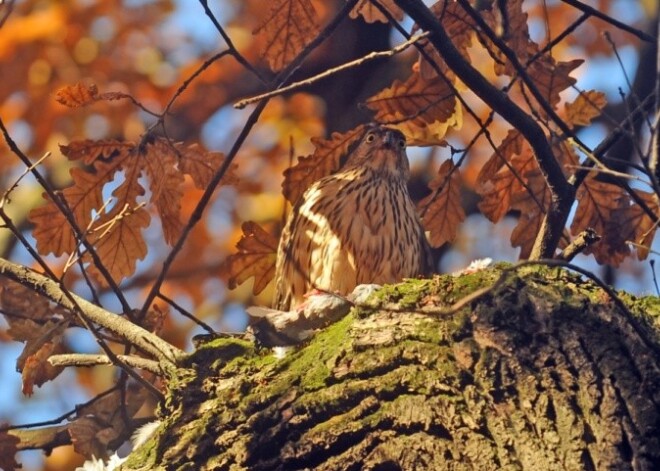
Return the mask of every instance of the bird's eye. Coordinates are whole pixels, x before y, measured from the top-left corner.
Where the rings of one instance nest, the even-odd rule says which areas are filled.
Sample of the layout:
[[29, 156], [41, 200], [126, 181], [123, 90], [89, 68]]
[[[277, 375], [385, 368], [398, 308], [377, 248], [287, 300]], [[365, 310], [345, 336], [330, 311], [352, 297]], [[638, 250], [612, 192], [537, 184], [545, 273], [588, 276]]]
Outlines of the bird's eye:
[[372, 133], [371, 133], [366, 136], [366, 141], [367, 143], [371, 143], [374, 142], [375, 138], [375, 135]]
[[406, 146], [406, 141], [404, 139], [400, 139], [398, 142], [399, 147], [401, 148], [405, 148]]

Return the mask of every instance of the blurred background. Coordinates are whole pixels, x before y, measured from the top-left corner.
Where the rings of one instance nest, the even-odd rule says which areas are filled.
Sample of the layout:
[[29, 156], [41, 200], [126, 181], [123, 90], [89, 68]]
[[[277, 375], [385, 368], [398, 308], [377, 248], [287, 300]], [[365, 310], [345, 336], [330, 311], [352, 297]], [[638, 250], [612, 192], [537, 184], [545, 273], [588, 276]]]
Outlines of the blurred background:
[[[198, 1], [191, 0], [0, 0], [0, 115], [18, 146], [34, 161], [49, 153], [41, 168], [56, 188], [69, 186], [71, 164], [58, 147], [79, 139], [109, 139], [138, 140], [156, 119], [126, 100], [102, 102], [80, 109], [66, 108], [54, 100], [57, 89], [77, 83], [96, 84], [100, 92], [127, 92], [149, 110], [161, 112], [184, 81], [207, 59], [227, 47]], [[251, 280], [230, 292], [224, 263], [241, 236], [240, 223], [251, 219], [277, 234], [286, 208], [281, 194], [282, 172], [314, 149], [309, 139], [347, 130], [370, 120], [373, 114], [360, 104], [398, 78], [405, 78], [418, 57], [412, 48], [393, 58], [369, 62], [272, 100], [235, 159], [240, 184], [220, 188], [174, 264], [162, 292], [219, 331], [242, 331], [246, 325], [244, 305], [271, 303], [272, 286], [254, 298]], [[582, 90], [594, 89], [606, 92], [608, 103], [602, 118], [578, 134], [588, 144], [595, 147], [641, 98], [653, 90], [656, 74], [656, 52], [653, 46], [592, 17], [552, 49], [555, 60], [586, 60], [573, 74], [577, 85], [561, 94], [568, 102]], [[164, 125], [170, 139], [225, 153], [229, 151], [252, 108], [234, 109], [235, 101], [267, 91], [265, 85], [228, 55], [206, 68], [176, 100]], [[69, 369], [25, 399], [15, 364], [23, 346], [0, 331], [0, 423], [26, 424], [55, 418], [110, 386], [117, 376], [114, 368]], [[467, 216], [454, 243], [437, 250], [439, 272], [458, 270], [476, 258], [515, 261], [519, 253], [508, 241], [517, 218], [513, 213], [495, 225], [479, 214], [474, 184], [481, 165], [494, 151], [482, 137], [474, 146], [461, 169], [464, 187], [463, 202]], [[293, 80], [307, 77], [374, 51], [389, 49], [405, 40], [387, 24], [346, 19], [337, 31], [298, 69]], [[252, 33], [269, 12], [264, 0], [209, 0], [209, 6], [240, 52], [268, 78], [273, 78], [258, 54], [264, 47]], [[446, 147], [409, 147], [413, 176], [410, 192], [420, 199], [440, 164], [452, 155], [452, 149], [463, 149], [478, 131], [478, 125], [466, 117], [461, 129], [449, 131]], [[140, 307], [170, 248], [163, 241], [161, 228], [154, 217], [145, 235], [150, 250], [135, 274], [120, 284], [130, 303]], [[580, 16], [580, 12], [559, 0], [527, 0], [522, 3], [529, 16], [530, 35], [542, 45], [559, 34]], [[615, 286], [637, 294], [655, 294], [651, 264], [652, 255], [642, 262], [629, 257], [618, 267], [600, 267], [591, 257], [581, 256], [575, 261]], [[587, 0], [583, 2], [623, 22], [657, 37], [657, 0]], [[29, 175], [16, 189], [6, 210], [27, 238], [34, 243], [27, 215], [30, 209], [43, 203], [42, 190]], [[26, 470], [70, 470], [83, 459], [66, 446], [45, 457], [39, 452], [24, 452], [20, 456]], [[190, 338], [202, 330], [186, 318], [172, 311], [164, 319], [163, 336], [171, 342], [190, 351]], [[26, 169], [2, 141], [0, 145], [0, 189], [6, 191]], [[34, 261], [8, 230], [0, 230], [0, 256], [33, 267]], [[97, 352], [97, 343], [88, 333], [79, 328], [66, 339], [72, 352]], [[341, 6], [341, 0], [318, 0], [313, 2], [321, 23], [326, 23]], [[202, 193], [187, 180], [182, 217], [187, 220]], [[86, 285], [74, 269], [65, 280], [77, 294], [90, 296]], [[506, 84], [479, 60], [483, 53], [475, 48], [473, 65], [498, 84]], [[464, 98], [483, 120], [490, 110], [467, 91]], [[495, 142], [501, 142], [509, 127], [498, 118], [490, 129]], [[627, 160], [634, 154], [631, 142], [625, 140], [612, 152]], [[122, 311], [113, 295], [101, 293], [101, 301], [108, 310]], [[60, 272], [66, 258], [45, 257]], [[648, 131], [639, 129], [640, 143], [649, 139]], [[409, 32], [413, 25], [406, 17], [402, 23]], [[0, 329], [7, 327], [0, 317]]]

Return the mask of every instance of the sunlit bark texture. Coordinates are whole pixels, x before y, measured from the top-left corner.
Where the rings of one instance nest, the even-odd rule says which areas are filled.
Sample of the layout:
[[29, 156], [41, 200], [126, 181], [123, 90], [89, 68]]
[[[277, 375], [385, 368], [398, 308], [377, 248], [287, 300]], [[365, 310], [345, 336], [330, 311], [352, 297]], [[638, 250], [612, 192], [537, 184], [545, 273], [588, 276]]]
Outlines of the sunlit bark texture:
[[[162, 429], [130, 458], [126, 469], [375, 470], [499, 470], [651, 470], [660, 463], [660, 359], [657, 340], [660, 302], [656, 297], [637, 299], [623, 294], [617, 300], [594, 284], [563, 270], [527, 266], [507, 271], [496, 269], [459, 277], [443, 276], [387, 287], [346, 318], [317, 335], [312, 341], [280, 360], [242, 340], [216, 340], [201, 347], [173, 377]], [[495, 286], [459, 309], [447, 308], [471, 293], [489, 286]]]

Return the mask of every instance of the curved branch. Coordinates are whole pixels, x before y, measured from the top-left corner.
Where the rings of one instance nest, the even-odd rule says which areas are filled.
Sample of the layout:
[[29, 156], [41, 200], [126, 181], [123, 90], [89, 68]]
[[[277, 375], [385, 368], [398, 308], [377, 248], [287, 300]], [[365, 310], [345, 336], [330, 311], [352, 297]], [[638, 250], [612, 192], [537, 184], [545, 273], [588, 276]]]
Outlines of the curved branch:
[[554, 155], [543, 130], [538, 123], [501, 91], [488, 82], [460, 53], [453, 44], [443, 27], [421, 0], [395, 0], [396, 4], [408, 14], [423, 30], [431, 32], [429, 39], [455, 74], [481, 99], [515, 128], [519, 130], [532, 147], [538, 163], [552, 196], [550, 208], [544, 217], [541, 227], [530, 256], [531, 259], [548, 258], [553, 257], [574, 200], [575, 190], [567, 181]]

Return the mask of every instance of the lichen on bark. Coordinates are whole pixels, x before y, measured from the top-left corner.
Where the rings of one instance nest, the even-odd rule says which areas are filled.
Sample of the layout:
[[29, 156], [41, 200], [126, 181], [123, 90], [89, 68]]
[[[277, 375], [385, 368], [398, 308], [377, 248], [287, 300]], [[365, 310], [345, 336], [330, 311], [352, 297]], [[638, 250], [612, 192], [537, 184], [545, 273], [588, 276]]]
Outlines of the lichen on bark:
[[[562, 269], [542, 267], [513, 269], [502, 284], [457, 311], [450, 312], [445, 308], [477, 289], [493, 285], [502, 275], [502, 266], [462, 277], [442, 276], [385, 287], [366, 303], [280, 360], [246, 340], [228, 339], [213, 340], [189, 356], [170, 382], [162, 430], [132, 456], [122, 469], [233, 470], [362, 470], [367, 469], [438, 470], [633, 470], [654, 469], [660, 461], [660, 364], [658, 336], [660, 321], [660, 303], [655, 297], [637, 298], [623, 294], [627, 313], [596, 285]], [[631, 314], [644, 332], [630, 325]]]

